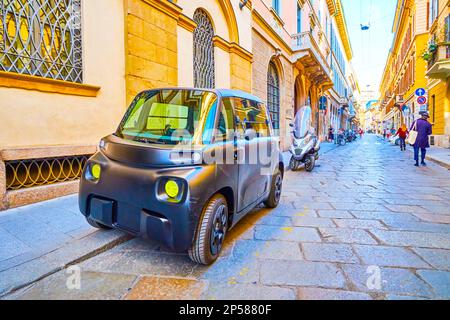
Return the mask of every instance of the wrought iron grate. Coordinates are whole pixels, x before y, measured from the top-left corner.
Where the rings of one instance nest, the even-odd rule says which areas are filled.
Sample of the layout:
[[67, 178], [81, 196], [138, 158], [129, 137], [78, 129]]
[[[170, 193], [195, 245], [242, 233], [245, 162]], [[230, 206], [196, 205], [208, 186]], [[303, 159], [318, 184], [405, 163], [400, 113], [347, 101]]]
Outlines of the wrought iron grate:
[[267, 82], [267, 103], [269, 111], [271, 115], [272, 120], [274, 129], [278, 131], [280, 124], [280, 116], [279, 118], [280, 110], [280, 83], [278, 73], [276, 67], [273, 62], [270, 62], [269, 66]]
[[51, 158], [23, 160], [7, 161], [5, 162], [6, 172], [6, 190], [15, 190], [53, 184], [61, 182], [76, 180], [80, 178], [87, 161], [91, 155], [84, 155], [80, 156], [76, 156]]
[[206, 12], [199, 8], [194, 14], [193, 20], [197, 23], [197, 27], [195, 28], [193, 36], [194, 48], [194, 79], [195, 87], [202, 88], [215, 88], [215, 69], [214, 48], [213, 44], [214, 30], [213, 26]]
[[81, 0], [0, 0], [0, 70], [73, 82], [82, 83], [82, 54], [81, 19]]

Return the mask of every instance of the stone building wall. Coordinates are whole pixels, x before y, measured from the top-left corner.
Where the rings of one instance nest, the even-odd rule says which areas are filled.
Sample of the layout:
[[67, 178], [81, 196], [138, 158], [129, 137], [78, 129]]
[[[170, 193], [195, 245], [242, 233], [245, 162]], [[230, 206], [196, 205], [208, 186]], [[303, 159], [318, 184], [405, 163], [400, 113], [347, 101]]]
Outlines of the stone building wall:
[[178, 68], [177, 27], [178, 23], [176, 17], [163, 12], [152, 5], [152, 1], [136, 0], [127, 0], [126, 21], [126, 43], [127, 49], [126, 53], [127, 67], [126, 77], [127, 95], [127, 101], [129, 104], [136, 94], [143, 90], [158, 87], [177, 86], [178, 80]]

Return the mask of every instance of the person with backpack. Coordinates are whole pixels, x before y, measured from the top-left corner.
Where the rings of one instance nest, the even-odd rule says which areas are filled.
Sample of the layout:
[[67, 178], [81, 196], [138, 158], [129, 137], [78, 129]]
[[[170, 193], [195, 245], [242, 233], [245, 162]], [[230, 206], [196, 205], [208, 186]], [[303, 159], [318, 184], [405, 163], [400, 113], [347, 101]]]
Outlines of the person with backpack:
[[425, 160], [426, 156], [426, 149], [430, 147], [429, 141], [429, 137], [432, 133], [432, 124], [428, 120], [430, 116], [429, 116], [428, 112], [421, 112], [421, 118], [417, 119], [413, 124], [410, 129], [410, 136], [416, 136], [415, 141], [410, 141], [414, 148], [414, 152], [415, 166], [419, 167], [419, 150], [421, 153], [421, 165], [426, 166]]

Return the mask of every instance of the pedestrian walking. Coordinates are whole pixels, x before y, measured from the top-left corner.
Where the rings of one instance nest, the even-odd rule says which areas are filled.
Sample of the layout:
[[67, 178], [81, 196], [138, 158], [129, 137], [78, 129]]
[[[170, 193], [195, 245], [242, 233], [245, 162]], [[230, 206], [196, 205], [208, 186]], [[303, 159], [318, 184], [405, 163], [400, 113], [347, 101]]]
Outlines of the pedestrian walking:
[[413, 145], [414, 149], [415, 166], [419, 166], [419, 150], [421, 153], [421, 165], [426, 166], [425, 160], [426, 156], [426, 149], [430, 147], [429, 142], [429, 137], [432, 133], [432, 125], [428, 122], [429, 116], [428, 112], [421, 112], [421, 118], [417, 119], [413, 124], [410, 129], [411, 132], [413, 130], [417, 132], [417, 137]]
[[360, 128], [359, 131], [360, 138], [362, 139], [364, 132], [362, 128]]
[[405, 151], [406, 149], [406, 139], [409, 132], [406, 125], [404, 123], [397, 131], [395, 135], [399, 137], [401, 151]]
[[386, 139], [387, 131], [386, 129], [383, 129], [383, 140], [385, 140]]

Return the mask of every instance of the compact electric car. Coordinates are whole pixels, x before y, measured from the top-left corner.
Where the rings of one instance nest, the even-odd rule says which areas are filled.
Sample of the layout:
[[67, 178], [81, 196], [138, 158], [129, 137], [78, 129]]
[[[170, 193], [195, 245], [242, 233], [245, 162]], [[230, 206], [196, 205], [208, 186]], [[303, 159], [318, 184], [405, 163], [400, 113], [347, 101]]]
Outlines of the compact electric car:
[[146, 237], [160, 242], [175, 251], [188, 251], [192, 261], [203, 264], [211, 264], [219, 256], [227, 231], [255, 207], [262, 203], [271, 208], [276, 207], [280, 200], [284, 170], [278, 141], [275, 137], [267, 108], [258, 97], [239, 91], [171, 88], [146, 91], [141, 93], [135, 98], [115, 133], [102, 139], [98, 151], [87, 163], [80, 182], [79, 205], [81, 211], [92, 226], [99, 228], [117, 228], [133, 235]]

